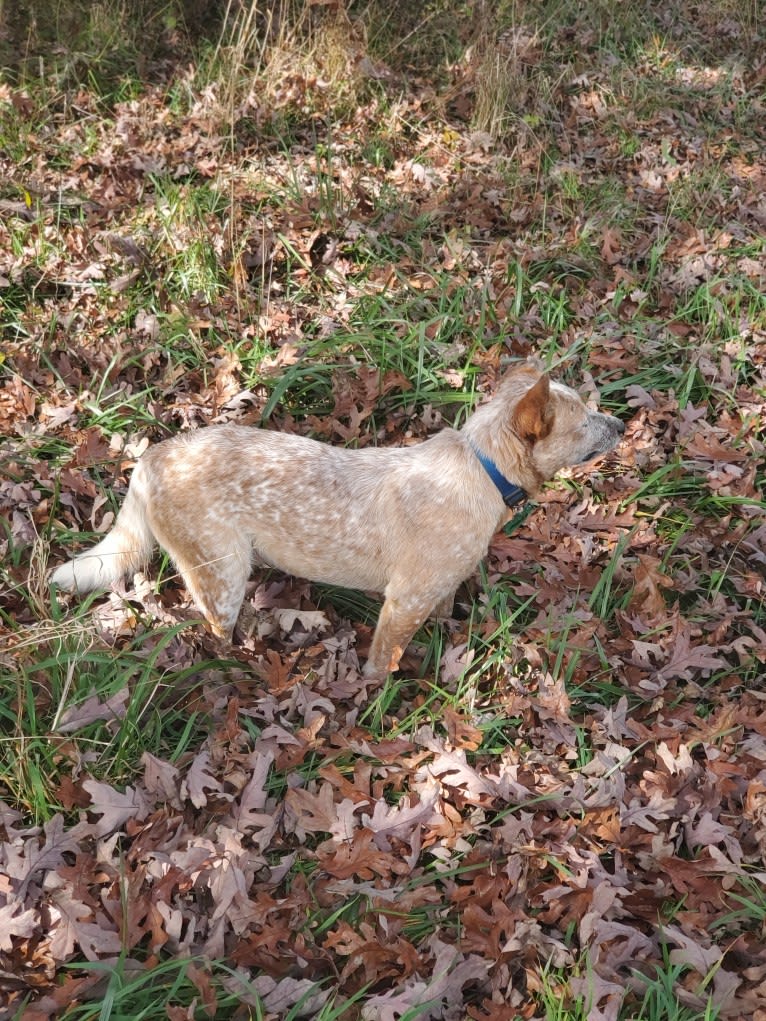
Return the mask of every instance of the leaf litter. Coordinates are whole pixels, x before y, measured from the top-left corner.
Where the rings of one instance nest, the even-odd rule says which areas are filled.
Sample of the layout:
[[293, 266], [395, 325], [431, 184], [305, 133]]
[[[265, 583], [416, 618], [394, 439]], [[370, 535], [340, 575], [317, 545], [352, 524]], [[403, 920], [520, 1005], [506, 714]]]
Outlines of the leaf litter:
[[[746, 132], [718, 168], [728, 186], [704, 198], [717, 212], [709, 225], [674, 224], [652, 297], [645, 281], [658, 225], [720, 151], [696, 129], [711, 85], [700, 67], [690, 81], [685, 112], [622, 109], [611, 126], [606, 69], [595, 66], [561, 90], [561, 158], [550, 174], [575, 192], [619, 172], [636, 202], [630, 229], [598, 222], [591, 242], [558, 191], [547, 209], [548, 239], [534, 232], [543, 201], [531, 118], [516, 125], [517, 184], [487, 138], [460, 121], [475, 100], [471, 68], [454, 67], [454, 123], [429, 120], [429, 88], [415, 78], [397, 116], [422, 125], [392, 157], [388, 176], [371, 163], [360, 177], [342, 148], [376, 119], [374, 105], [338, 127], [337, 187], [350, 215], [338, 231], [313, 186], [319, 167], [271, 150], [255, 172], [225, 146], [212, 94], [201, 91], [182, 125], [153, 86], [103, 119], [87, 91], [77, 97], [94, 135], [85, 146], [84, 120], [57, 115], [47, 139], [31, 139], [25, 179], [35, 201], [3, 205], [0, 286], [33, 295], [5, 351], [0, 426], [7, 439], [0, 497], [8, 550], [29, 550], [53, 513], [54, 471], [38, 453], [49, 436], [72, 451], [60, 469], [57, 514], [71, 529], [105, 530], [113, 518], [102, 491], [125, 492], [126, 473], [148, 439], [130, 414], [107, 429], [87, 424], [98, 378], [128, 411], [149, 387], [149, 435], [223, 420], [257, 424], [269, 398], [263, 385], [299, 365], [319, 312], [326, 336], [352, 331], [356, 304], [399, 286], [430, 295], [444, 267], [452, 289], [489, 295], [503, 334], [467, 301], [463, 336], [438, 349], [442, 382], [462, 388], [467, 367], [491, 391], [504, 353], [522, 355], [547, 344], [558, 281], [568, 279], [571, 316], [558, 333], [562, 351], [589, 339], [588, 366], [623, 395], [629, 422], [620, 462], [551, 489], [542, 508], [491, 545], [485, 586], [467, 594], [479, 615], [446, 621], [437, 688], [426, 678], [401, 684], [397, 702], [375, 727], [365, 711], [377, 694], [357, 672], [370, 622], [350, 621], [299, 581], [255, 582], [250, 597], [255, 623], [225, 669], [211, 638], [186, 632], [160, 648], [142, 647], [158, 671], [199, 666], [198, 690], [183, 697], [210, 722], [207, 736], [172, 760], [147, 752], [125, 783], [108, 782], [64, 741], [99, 722], [114, 732], [131, 712], [126, 688], [66, 706], [50, 735], [66, 763], [53, 800], [61, 808], [38, 826], [9, 790], [0, 805], [0, 989], [32, 1021], [59, 1016], [69, 1003], [102, 997], [99, 971], [69, 965], [121, 960], [130, 974], [182, 956], [205, 1012], [214, 1016], [221, 988], [268, 1017], [315, 1016], [333, 997], [363, 993], [363, 1019], [534, 1017], [545, 968], [559, 969], [594, 1020], [617, 1018], [627, 992], [638, 1003], [664, 953], [682, 972], [676, 991], [682, 1004], [733, 1019], [762, 1017], [766, 982], [762, 929], [766, 842], [766, 704], [758, 685], [766, 655], [762, 606], [766, 537], [763, 525], [764, 324], [744, 320], [724, 343], [706, 333], [688, 302], [695, 293], [724, 311], [729, 279], [766, 279], [763, 249], [741, 253], [763, 223], [764, 158]], [[408, 404], [413, 383], [403, 371], [366, 365], [338, 350], [326, 407], [303, 415], [294, 402], [272, 408], [274, 424], [338, 442], [414, 442], [439, 425], [441, 412]], [[229, 282], [209, 296], [190, 290], [180, 310], [161, 282], [177, 253], [197, 240], [191, 221], [162, 240], [170, 191], [143, 199], [150, 182], [164, 176], [182, 193], [193, 175], [227, 188], [240, 238], [236, 252], [215, 215], [205, 221], [210, 245]], [[102, 602], [94, 622], [100, 639], [119, 656], [147, 613], [167, 625], [184, 621], [183, 597], [171, 582], [160, 594], [142, 581]], [[11, 562], [2, 662], [12, 677], [35, 668], [18, 629], [35, 629], [36, 613], [21, 595], [29, 562]], [[165, 356], [161, 332], [176, 319], [208, 356], [207, 376]], [[640, 370], [687, 342], [695, 346], [694, 379], [665, 364], [677, 388], [652, 387]], [[526, 608], [497, 656], [505, 615], [489, 594], [508, 577]], [[126, 304], [131, 290], [147, 280], [159, 289], [161, 312]], [[759, 890], [762, 923], [737, 921], [734, 905]], [[417, 215], [436, 225], [415, 255], [406, 234]], [[731, 78], [732, 96], [752, 96], [762, 66]], [[46, 144], [79, 152], [63, 170], [48, 162]], [[0, 104], [15, 108], [30, 102], [22, 88], [2, 85]], [[234, 283], [260, 310], [249, 322], [230, 291]], [[612, 566], [616, 605], [606, 614], [601, 579]], [[364, 241], [379, 262], [364, 274], [353, 249]], [[508, 265], [533, 282], [523, 303]], [[229, 974], [213, 987], [209, 962], [226, 961]], [[385, 185], [400, 190], [400, 207], [382, 208]], [[670, 541], [667, 523], [681, 506], [685, 525]], [[655, 474], [668, 481], [668, 497], [645, 482]], [[3, 153], [7, 179], [20, 182], [19, 168]], [[481, 328], [483, 347], [470, 348], [466, 334]], [[287, 93], [309, 88], [298, 79], [285, 79]], [[36, 701], [53, 701], [43, 680]], [[698, 380], [720, 393], [711, 403]], [[247, 113], [265, 116], [252, 96]], [[289, 195], [297, 172], [304, 190]]]

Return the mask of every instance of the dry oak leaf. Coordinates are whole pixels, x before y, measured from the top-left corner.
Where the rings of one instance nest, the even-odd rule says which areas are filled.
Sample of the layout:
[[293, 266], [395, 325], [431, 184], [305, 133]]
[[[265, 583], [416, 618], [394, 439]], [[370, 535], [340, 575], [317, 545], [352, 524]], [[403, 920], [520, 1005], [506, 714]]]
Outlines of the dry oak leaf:
[[211, 859], [205, 874], [206, 888], [215, 906], [210, 917], [211, 923], [223, 918], [238, 934], [245, 929], [253, 910], [248, 897], [248, 883], [244, 871], [234, 858], [221, 855]]
[[476, 955], [464, 956], [457, 949], [434, 938], [431, 943], [435, 959], [428, 970], [430, 978], [426, 979], [413, 978], [407, 981], [404, 990], [373, 996], [362, 1009], [361, 1016], [364, 1021], [398, 1021], [403, 1015], [416, 1016], [424, 1021], [457, 1021], [465, 1016], [463, 987], [469, 983], [473, 985], [484, 980], [493, 963]]
[[77, 705], [68, 708], [63, 712], [55, 729], [57, 733], [70, 733], [78, 730], [96, 721], [109, 720], [117, 721], [122, 719], [125, 715], [127, 702], [129, 695], [129, 689], [125, 687], [104, 701], [94, 694]]
[[496, 778], [482, 775], [467, 762], [464, 750], [447, 751], [443, 741], [435, 736], [429, 727], [422, 727], [417, 734], [416, 743], [432, 752], [434, 759], [419, 771], [422, 776], [438, 777], [445, 786], [462, 789], [464, 796], [478, 803], [487, 798], [493, 799], [502, 794]]
[[622, 1003], [625, 995], [625, 985], [611, 982], [603, 978], [594, 970], [589, 971], [586, 977], [573, 976], [570, 980], [570, 986], [574, 995], [581, 997], [589, 1004], [588, 1011], [588, 1021], [617, 1021]]
[[[122, 948], [119, 933], [97, 923], [91, 907], [71, 896], [68, 886], [63, 886], [49, 894], [49, 909], [52, 923], [51, 930], [50, 951], [55, 960], [62, 961], [69, 959], [77, 944], [87, 960], [95, 961], [104, 956], [119, 954]], [[100, 920], [107, 921], [102, 914]]]
[[630, 825], [634, 825], [650, 833], [659, 833], [659, 828], [653, 820], [664, 822], [671, 818], [677, 808], [677, 799], [664, 797], [660, 790], [653, 790], [648, 802], [633, 797], [628, 805], [620, 804], [620, 821], [623, 831]]
[[358, 832], [353, 840], [339, 844], [325, 843], [317, 852], [323, 870], [333, 877], [341, 880], [356, 876], [364, 880], [371, 880], [375, 874], [387, 879], [393, 875], [407, 874], [410, 870], [410, 865], [405, 862], [400, 855], [377, 850], [373, 845], [373, 835], [369, 830], [363, 829]]
[[39, 913], [35, 909], [20, 910], [21, 904], [17, 901], [0, 906], [0, 950], [10, 952], [13, 948], [13, 937], [29, 938], [33, 935], [36, 929], [41, 928]]
[[670, 659], [660, 668], [656, 672], [653, 678], [664, 681], [675, 679], [691, 680], [699, 672], [706, 676], [715, 670], [726, 667], [726, 661], [716, 654], [716, 650], [712, 646], [704, 644], [692, 646], [690, 637], [686, 631], [679, 629], [672, 645], [672, 651]]
[[318, 1016], [323, 1005], [333, 993], [332, 988], [319, 989], [315, 980], [286, 977], [276, 980], [269, 975], [261, 975], [253, 979], [247, 969], [237, 969], [221, 981], [224, 988], [240, 1002], [256, 1008], [261, 1016], [272, 1018], [285, 1018], [293, 1007], [292, 1016], [297, 1017], [314, 1018]]
[[91, 797], [91, 803], [86, 812], [102, 816], [93, 827], [93, 835], [99, 839], [115, 832], [130, 819], [144, 820], [150, 812], [150, 806], [141, 788], [126, 787], [123, 794], [107, 784], [90, 779], [83, 781], [82, 785]]
[[727, 1006], [731, 1006], [736, 991], [743, 981], [741, 977], [720, 967], [725, 954], [718, 946], [705, 946], [693, 939], [676, 926], [665, 926], [664, 935], [677, 945], [677, 949], [671, 950], [669, 957], [672, 964], [689, 965], [702, 976], [713, 975], [713, 991], [712, 996], [713, 1004], [721, 1010], [725, 1010]]
[[425, 788], [419, 803], [410, 806], [407, 796], [396, 805], [389, 805], [382, 799], [376, 802], [372, 817], [363, 813], [362, 823], [375, 834], [375, 843], [382, 850], [387, 851], [391, 850], [390, 837], [409, 843], [414, 852], [419, 852], [420, 826], [428, 824], [434, 817], [434, 810], [439, 798], [438, 784], [434, 783]]
[[617, 228], [605, 227], [602, 237], [601, 255], [607, 264], [612, 266], [618, 263], [622, 257], [622, 253], [621, 249], [622, 239], [621, 231]]
[[660, 558], [638, 553], [638, 562], [634, 575], [634, 583], [629, 605], [631, 610], [641, 607], [652, 619], [664, 618], [667, 614], [667, 605], [662, 595], [662, 588], [672, 589], [674, 585], [673, 581], [662, 573]]
[[[469, 649], [467, 643], [463, 642], [456, 645], [448, 645], [441, 659], [439, 667], [439, 675], [441, 683], [445, 687], [463, 675], [473, 662], [475, 657], [475, 650]], [[448, 714], [452, 713], [457, 717], [453, 710], [446, 706], [444, 712], [451, 743], [457, 747], [471, 747], [467, 745], [456, 745], [450, 731]]]
[[327, 630], [330, 626], [329, 620], [322, 611], [314, 610], [303, 610], [291, 608], [275, 608], [272, 613], [280, 628], [284, 633], [289, 634], [297, 622], [307, 633], [313, 630], [322, 631]]
[[264, 850], [269, 844], [277, 826], [279, 817], [275, 807], [267, 797], [266, 786], [269, 771], [275, 757], [272, 752], [261, 753], [257, 752], [252, 757], [254, 767], [253, 774], [233, 806], [231, 812], [232, 819], [240, 832], [250, 829], [257, 831], [252, 838], [260, 850]]
[[144, 767], [144, 776], [143, 781], [145, 790], [158, 801], [170, 804], [174, 807], [180, 809], [182, 804], [179, 794], [179, 770], [167, 762], [155, 756], [148, 752], [144, 752], [141, 758], [141, 762]]
[[381, 940], [374, 926], [367, 922], [360, 921], [355, 928], [341, 920], [336, 927], [328, 933], [324, 947], [335, 951], [338, 955], [352, 959], [343, 968], [343, 978], [347, 977], [362, 966], [365, 970], [364, 982], [375, 982], [384, 977], [401, 974], [401, 965], [397, 966], [398, 945], [385, 945]]
[[[332, 835], [338, 842], [349, 841], [358, 827], [358, 823], [353, 814], [356, 806], [352, 800], [347, 798], [338, 804], [334, 802], [332, 785], [323, 782], [316, 793], [299, 788], [289, 789], [285, 798], [285, 805], [294, 817], [294, 830], [299, 839], [305, 839], [306, 834], [320, 832]], [[357, 805], [366, 805], [368, 801], [362, 800]]]
[[65, 830], [63, 815], [57, 814], [44, 825], [43, 829], [45, 840], [41, 847], [37, 834], [23, 842], [14, 840], [1, 845], [3, 866], [3, 870], [7, 876], [20, 881], [21, 885], [17, 894], [20, 899], [24, 896], [27, 885], [35, 874], [48, 872], [62, 864], [64, 860], [63, 855], [65, 851], [74, 852], [78, 851], [78, 842], [85, 833], [92, 836], [92, 827], [85, 822]]
[[685, 453], [693, 455], [702, 460], [727, 463], [745, 461], [751, 455], [744, 451], [735, 449], [730, 445], [723, 443], [710, 427], [703, 431], [699, 431], [692, 435], [685, 448]]
[[207, 790], [219, 796], [224, 795], [221, 781], [207, 770], [210, 763], [210, 754], [205, 749], [196, 755], [181, 786], [181, 794], [184, 798], [188, 796], [195, 808], [200, 808], [206, 805], [208, 800], [205, 790]]
[[703, 811], [696, 822], [688, 822], [684, 824], [685, 843], [692, 852], [696, 848], [708, 848], [712, 845], [723, 844], [733, 862], [739, 864], [743, 856], [743, 849], [736, 837], [734, 828], [724, 824], [714, 818], [710, 811]]

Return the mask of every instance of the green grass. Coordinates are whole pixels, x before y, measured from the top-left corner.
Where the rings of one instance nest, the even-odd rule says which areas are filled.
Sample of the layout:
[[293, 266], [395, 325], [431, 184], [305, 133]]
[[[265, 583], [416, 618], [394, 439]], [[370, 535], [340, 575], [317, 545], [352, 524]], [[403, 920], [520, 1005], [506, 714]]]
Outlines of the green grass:
[[693, 992], [703, 1002], [707, 1000], [706, 1005], [701, 1009], [685, 1006], [682, 1002], [677, 991], [682, 979], [690, 969], [682, 965], [671, 963], [669, 949], [663, 944], [663, 965], [655, 967], [655, 973], [646, 982], [646, 989], [638, 1014], [632, 1015], [638, 1021], [714, 1021], [721, 1016], [720, 1012], [714, 1005], [713, 999], [707, 989], [712, 979], [713, 973], [705, 977], [703, 982]]
[[[241, 970], [235, 971], [220, 962], [211, 962], [204, 959], [176, 959], [160, 961], [151, 971], [141, 971], [129, 959], [121, 958], [116, 967], [111, 962], [107, 967], [93, 961], [85, 969], [96, 975], [102, 972], [103, 998], [98, 1004], [78, 1004], [65, 1009], [60, 1015], [68, 1021], [101, 1021], [105, 1018], [121, 1021], [140, 1018], [144, 1021], [154, 1021], [166, 1017], [169, 1008], [194, 1012], [195, 1017], [215, 1015], [224, 1016], [247, 1009], [247, 1016], [255, 1021], [269, 1016], [268, 996], [259, 992], [257, 986], [249, 981]], [[310, 1011], [315, 1021], [338, 1021], [349, 1007], [362, 998], [364, 990], [340, 1004], [335, 997], [318, 985], [307, 990], [296, 1004], [283, 1013], [284, 1021], [296, 1021]]]
[[[644, 989], [643, 996], [637, 998], [626, 992], [620, 1005], [617, 994], [620, 1021], [714, 1021], [721, 1016], [705, 989], [705, 983], [693, 992], [704, 1001], [707, 997], [707, 1005], [700, 1010], [684, 1005], [677, 991], [688, 968], [670, 963], [668, 947], [664, 947], [663, 965], [658, 967], [650, 978], [641, 975], [640, 982]], [[595, 990], [599, 988], [590, 963], [586, 958], [573, 969], [546, 967], [541, 974], [540, 1004], [544, 1011], [545, 1021], [588, 1021], [597, 1005]], [[572, 976], [578, 978], [577, 993], [571, 991], [570, 984]], [[587, 992], [578, 992], [584, 986]]]
[[[111, 648], [102, 647], [87, 616], [93, 600], [87, 599], [75, 620], [65, 622], [54, 619], [26, 641], [36, 651], [33, 659], [22, 661], [8, 703], [0, 706], [3, 735], [0, 739], [0, 782], [33, 819], [44, 822], [61, 809], [59, 784], [80, 758], [89, 762], [89, 771], [95, 778], [126, 784], [136, 775], [144, 751], [174, 762], [198, 743], [207, 723], [186, 704], [186, 693], [206, 675], [225, 668], [225, 663], [197, 663], [180, 669], [167, 665], [168, 651], [191, 625], [178, 625], [155, 632], [138, 627], [136, 637]], [[102, 706], [93, 723], [73, 724], [67, 721], [85, 702]]]

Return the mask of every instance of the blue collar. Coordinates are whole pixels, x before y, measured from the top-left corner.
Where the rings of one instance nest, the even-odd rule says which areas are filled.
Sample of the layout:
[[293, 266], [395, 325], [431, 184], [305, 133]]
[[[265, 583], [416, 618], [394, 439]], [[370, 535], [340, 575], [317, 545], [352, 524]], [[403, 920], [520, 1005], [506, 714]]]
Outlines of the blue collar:
[[527, 494], [524, 489], [510, 482], [500, 471], [494, 461], [477, 448], [472, 441], [470, 443], [472, 450], [500, 493], [506, 506], [511, 509], [527, 499]]

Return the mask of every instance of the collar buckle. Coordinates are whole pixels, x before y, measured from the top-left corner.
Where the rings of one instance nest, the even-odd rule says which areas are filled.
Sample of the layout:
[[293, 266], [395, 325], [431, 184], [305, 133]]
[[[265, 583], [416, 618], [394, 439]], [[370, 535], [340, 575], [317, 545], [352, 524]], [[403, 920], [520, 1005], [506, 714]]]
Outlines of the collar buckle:
[[476, 447], [471, 440], [470, 445], [475, 455], [493, 482], [500, 493], [504, 503], [510, 509], [516, 507], [527, 499], [527, 493], [523, 488], [511, 482], [502, 474], [493, 460]]

